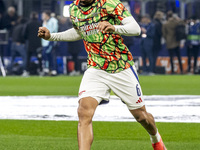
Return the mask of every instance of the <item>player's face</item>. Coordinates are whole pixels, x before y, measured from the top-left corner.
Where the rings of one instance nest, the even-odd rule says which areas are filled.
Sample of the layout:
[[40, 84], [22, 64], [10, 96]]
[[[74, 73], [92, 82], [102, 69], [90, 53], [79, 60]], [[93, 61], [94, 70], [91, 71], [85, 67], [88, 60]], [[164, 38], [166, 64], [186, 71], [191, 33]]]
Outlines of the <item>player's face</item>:
[[42, 19], [43, 21], [47, 21], [50, 17], [45, 13], [43, 11], [42, 15]]
[[93, 2], [93, 0], [80, 0], [80, 4], [83, 5], [87, 5]]

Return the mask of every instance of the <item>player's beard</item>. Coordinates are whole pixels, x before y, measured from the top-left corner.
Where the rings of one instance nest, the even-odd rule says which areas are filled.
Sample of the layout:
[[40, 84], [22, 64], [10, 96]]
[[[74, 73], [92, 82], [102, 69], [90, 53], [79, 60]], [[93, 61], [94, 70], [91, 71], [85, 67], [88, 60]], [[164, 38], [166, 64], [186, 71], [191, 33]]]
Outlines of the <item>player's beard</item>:
[[88, 6], [93, 3], [94, 0], [80, 0], [80, 5], [84, 6]]

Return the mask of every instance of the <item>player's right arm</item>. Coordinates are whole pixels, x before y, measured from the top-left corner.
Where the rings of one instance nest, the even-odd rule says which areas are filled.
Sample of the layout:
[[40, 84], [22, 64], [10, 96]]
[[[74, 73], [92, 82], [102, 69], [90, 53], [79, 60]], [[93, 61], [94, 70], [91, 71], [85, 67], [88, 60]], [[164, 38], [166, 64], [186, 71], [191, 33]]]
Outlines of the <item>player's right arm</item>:
[[70, 41], [68, 42], [72, 41], [76, 41], [82, 39], [81, 36], [76, 29], [72, 28], [63, 32], [54, 33], [50, 33], [50, 31], [45, 27], [40, 27], [38, 31], [38, 37], [42, 38], [49, 41]]

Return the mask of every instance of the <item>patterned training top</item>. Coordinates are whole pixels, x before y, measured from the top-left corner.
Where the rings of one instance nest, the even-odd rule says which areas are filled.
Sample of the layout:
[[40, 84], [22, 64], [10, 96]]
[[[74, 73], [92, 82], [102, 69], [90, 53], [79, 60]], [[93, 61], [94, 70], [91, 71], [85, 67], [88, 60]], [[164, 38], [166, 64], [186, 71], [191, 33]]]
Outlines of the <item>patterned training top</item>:
[[93, 68], [105, 70], [109, 73], [116, 73], [128, 68], [134, 64], [132, 54], [124, 43], [122, 38], [119, 34], [107, 32], [98, 32], [97, 27], [98, 23], [102, 21], [107, 21], [113, 25], [120, 25], [122, 20], [127, 17], [132, 16], [119, 0], [95, 0], [90, 6], [84, 7], [79, 5], [79, 0], [75, 0], [70, 6], [70, 17], [73, 25], [75, 29], [77, 29], [83, 39], [85, 48], [88, 54], [88, 68]]

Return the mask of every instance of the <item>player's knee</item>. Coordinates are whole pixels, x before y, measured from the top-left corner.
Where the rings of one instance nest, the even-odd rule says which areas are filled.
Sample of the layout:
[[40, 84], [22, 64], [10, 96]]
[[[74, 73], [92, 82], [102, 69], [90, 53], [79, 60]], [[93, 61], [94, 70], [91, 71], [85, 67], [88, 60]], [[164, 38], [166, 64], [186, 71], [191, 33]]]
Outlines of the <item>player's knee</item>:
[[87, 108], [80, 106], [79, 105], [78, 112], [79, 122], [84, 123], [90, 123], [92, 120], [93, 114], [94, 114], [92, 110], [88, 110]]
[[98, 106], [98, 102], [94, 99], [89, 97], [90, 98], [84, 98], [79, 101], [79, 106], [77, 112], [78, 110], [79, 123], [83, 124], [83, 125], [87, 124], [86, 125], [91, 123], [92, 121], [93, 116], [97, 106]]

